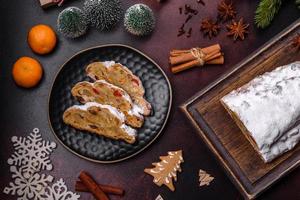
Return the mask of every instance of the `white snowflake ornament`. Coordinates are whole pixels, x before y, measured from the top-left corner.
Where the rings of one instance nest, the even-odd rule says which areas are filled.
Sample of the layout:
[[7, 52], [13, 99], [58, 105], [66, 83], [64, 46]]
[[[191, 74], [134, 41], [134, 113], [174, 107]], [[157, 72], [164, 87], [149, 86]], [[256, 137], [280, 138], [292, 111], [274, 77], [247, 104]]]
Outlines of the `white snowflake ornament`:
[[43, 140], [40, 133], [38, 128], [35, 128], [29, 136], [25, 137], [19, 137], [13, 136], [11, 140], [12, 140], [15, 150], [14, 154], [7, 161], [9, 165], [21, 166], [23, 173], [24, 171], [24, 176], [28, 178], [30, 176], [36, 172], [43, 170], [52, 170], [53, 166], [52, 165], [49, 157], [51, 153], [56, 147], [56, 143]]
[[4, 188], [3, 192], [6, 194], [16, 195], [18, 200], [78, 200], [80, 196], [67, 190], [67, 188], [62, 178], [50, 187], [49, 184], [52, 184], [54, 177], [41, 173], [42, 170], [49, 171], [53, 169], [53, 166], [50, 159], [50, 155], [56, 147], [56, 143], [43, 140], [38, 128], [36, 128], [26, 137], [18, 137], [14, 136], [11, 138], [15, 151], [8, 160], [7, 163], [11, 165], [10, 170], [12, 177], [13, 181], [9, 183], [9, 186]]
[[44, 174], [35, 173], [29, 177], [25, 177], [23, 172], [22, 174], [22, 169], [15, 166], [11, 166], [10, 169], [14, 182], [9, 182], [9, 187], [5, 187], [3, 192], [6, 194], [16, 195], [19, 196], [18, 200], [28, 200], [32, 199], [35, 200], [39, 200], [41, 199], [41, 195], [43, 192], [44, 188], [48, 186], [48, 184], [52, 182], [53, 181], [53, 177], [49, 175], [50, 176], [48, 176]]
[[43, 200], [78, 200], [80, 197], [81, 196], [77, 194], [72, 192], [68, 191], [67, 187], [64, 182], [63, 179], [60, 179], [50, 187], [49, 185], [45, 190], [45, 192], [43, 196]]

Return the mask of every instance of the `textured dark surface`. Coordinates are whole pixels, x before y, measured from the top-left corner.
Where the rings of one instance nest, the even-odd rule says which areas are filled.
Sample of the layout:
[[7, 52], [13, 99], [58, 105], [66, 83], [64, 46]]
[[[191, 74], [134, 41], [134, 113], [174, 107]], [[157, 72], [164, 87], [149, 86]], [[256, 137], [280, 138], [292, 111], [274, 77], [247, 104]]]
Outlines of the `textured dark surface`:
[[[108, 46], [98, 47], [84, 51], [71, 58], [68, 62], [64, 64], [55, 79], [50, 96], [49, 109], [50, 122], [55, 133], [61, 142], [74, 152], [88, 159], [98, 162], [114, 162], [123, 160], [141, 151], [156, 139], [161, 132], [167, 120], [171, 106], [172, 99], [170, 86], [167, 78], [159, 67], [146, 57], [133, 49], [128, 47], [117, 45], [110, 45]], [[67, 108], [79, 103], [71, 94], [71, 90], [75, 84], [81, 81], [90, 81], [86, 74], [85, 69], [88, 64], [99, 61], [109, 61], [111, 60], [120, 63], [127, 67], [136, 75], [140, 78], [145, 89], [145, 98], [152, 106], [152, 114], [145, 118], [144, 125], [138, 130], [135, 144], [129, 144], [125, 142], [106, 138], [98, 135], [77, 130], [65, 124], [62, 119], [62, 115]]]
[[[56, 74], [63, 63], [78, 51], [94, 46], [109, 43], [118, 43], [127, 44], [141, 50], [161, 66], [166, 73], [171, 83], [173, 91], [173, 102], [169, 120], [162, 134], [149, 148], [138, 155], [126, 161], [108, 165], [95, 163], [82, 159], [66, 150], [62, 145], [58, 145], [51, 157], [55, 169], [50, 173], [57, 178], [63, 177], [70, 189], [74, 189], [74, 183], [80, 171], [84, 169], [92, 174], [96, 180], [104, 184], [111, 184], [123, 187], [126, 191], [125, 197], [121, 198], [111, 196], [112, 200], [120, 199], [129, 200], [154, 200], [157, 195], [161, 193], [165, 200], [232, 199], [241, 199], [241, 196], [200, 138], [193, 127], [178, 107], [190, 97], [220, 76], [298, 18], [300, 14], [293, 1], [285, 1], [281, 11], [269, 28], [265, 30], [259, 30], [254, 27], [253, 22], [254, 12], [259, 0], [233, 0], [239, 12], [238, 16], [243, 16], [246, 22], [250, 23], [249, 34], [243, 42], [234, 42], [226, 36], [226, 30], [222, 29], [218, 37], [212, 39], [204, 38], [199, 30], [200, 19], [216, 16], [216, 7], [220, 0], [212, 1], [205, 0], [206, 7], [196, 4], [196, 0], [169, 0], [160, 4], [155, 0], [122, 0], [124, 10], [136, 3], [146, 3], [152, 8], [157, 19], [157, 23], [154, 33], [148, 37], [140, 38], [128, 34], [121, 23], [111, 32], [102, 33], [94, 29], [90, 29], [87, 35], [77, 40], [70, 40], [60, 36], [57, 48], [52, 54], [45, 56], [39, 56], [32, 53], [26, 42], [26, 35], [31, 26], [40, 23], [48, 24], [55, 28], [58, 13], [68, 6], [75, 6], [82, 7], [84, 0], [67, 0], [65, 5], [59, 8], [55, 7], [44, 11], [40, 8], [38, 0], [23, 1], [19, 0], [2, 1], [0, 5], [1, 16], [0, 21], [1, 26], [0, 35], [0, 89], [1, 93], [0, 104], [0, 163], [0, 191], [12, 180], [6, 161], [14, 149], [9, 139], [14, 135], [25, 136], [35, 127], [39, 127], [44, 138], [53, 141], [57, 141], [52, 133], [48, 120], [48, 96]], [[196, 46], [205, 46], [217, 42], [221, 44], [225, 55], [225, 64], [221, 66], [211, 66], [190, 70], [177, 75], [171, 74], [168, 68], [168, 55], [171, 48], [188, 48]], [[144, 168], [150, 167], [152, 162], [158, 161], [160, 155], [166, 155], [167, 151], [182, 149], [185, 162], [182, 165], [182, 172], [178, 174], [178, 179], [175, 183], [176, 191], [172, 192], [165, 187], [158, 187], [152, 182], [153, 178], [143, 172]], [[39, 87], [29, 90], [21, 89], [14, 84], [11, 75], [11, 68], [17, 58], [24, 55], [31, 56], [40, 60], [44, 68], [44, 77]], [[263, 194], [260, 199], [275, 200], [287, 199], [291, 200], [300, 199], [300, 169], [298, 168], [282, 179]], [[183, 37], [177, 38], [177, 30], [185, 20], [185, 16], [179, 15], [178, 8], [188, 2], [199, 9], [199, 14], [191, 19], [187, 27], [193, 27], [193, 32], [190, 38]], [[215, 180], [208, 186], [199, 188], [198, 181], [198, 168], [205, 170], [214, 176]], [[0, 199], [5, 200], [18, 199], [0, 192]], [[92, 195], [81, 193], [83, 200], [93, 200]]]

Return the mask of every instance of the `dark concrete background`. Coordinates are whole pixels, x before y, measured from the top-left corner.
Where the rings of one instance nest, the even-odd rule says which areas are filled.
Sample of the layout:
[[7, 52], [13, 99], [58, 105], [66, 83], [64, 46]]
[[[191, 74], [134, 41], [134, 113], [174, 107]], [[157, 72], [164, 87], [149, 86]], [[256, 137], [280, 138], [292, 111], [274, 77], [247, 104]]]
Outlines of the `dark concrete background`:
[[[234, 42], [226, 36], [224, 28], [218, 36], [210, 40], [203, 37], [199, 30], [199, 23], [202, 18], [210, 16], [216, 16], [216, 6], [219, 1], [206, 1], [206, 7], [197, 4], [195, 0], [180, 1], [172, 0], [159, 4], [154, 0], [123, 0], [124, 9], [135, 3], [142, 2], [148, 4], [154, 11], [157, 18], [156, 30], [150, 37], [139, 38], [126, 33], [121, 22], [112, 32], [102, 33], [92, 28], [86, 36], [76, 40], [69, 40], [60, 35], [58, 45], [54, 53], [46, 56], [39, 56], [32, 53], [26, 42], [27, 31], [34, 25], [44, 23], [56, 28], [56, 19], [58, 14], [63, 8], [72, 5], [82, 7], [83, 0], [70, 0], [61, 8], [52, 8], [44, 11], [40, 8], [37, 0], [24, 1], [20, 0], [1, 1], [0, 8], [0, 89], [1, 93], [0, 104], [0, 160], [0, 191], [6, 186], [11, 179], [6, 161], [13, 150], [10, 138], [14, 135], [23, 136], [27, 134], [35, 127], [39, 127], [44, 138], [49, 140], [56, 141], [49, 127], [47, 115], [48, 97], [54, 76], [64, 62], [75, 53], [85, 48], [108, 43], [120, 43], [130, 45], [144, 52], [156, 61], [164, 70], [167, 74], [173, 87], [173, 103], [171, 115], [163, 133], [148, 149], [133, 158], [123, 162], [109, 165], [93, 163], [82, 159], [74, 155], [59, 145], [51, 157], [54, 167], [52, 174], [57, 178], [64, 178], [71, 191], [81, 169], [88, 171], [101, 183], [122, 186], [126, 191], [126, 195], [122, 199], [132, 200], [153, 199], [160, 193], [166, 200], [197, 199], [242, 199], [241, 195], [227, 177], [222, 169], [199, 137], [178, 106], [222, 74], [270, 39], [298, 18], [300, 14], [293, 1], [286, 1], [272, 25], [267, 30], [257, 30], [253, 24], [253, 17], [258, 1], [243, 0], [235, 1], [239, 16], [243, 16], [250, 25], [250, 33], [244, 42]], [[188, 48], [196, 46], [205, 46], [214, 43], [220, 43], [225, 53], [226, 64], [222, 66], [212, 66], [201, 69], [195, 69], [176, 75], [171, 74], [168, 68], [168, 54], [170, 49], [177, 48]], [[150, 166], [152, 162], [158, 161], [159, 155], [165, 155], [167, 151], [183, 149], [185, 162], [182, 166], [183, 172], [178, 174], [178, 180], [175, 184], [176, 192], [171, 192], [165, 187], [158, 187], [152, 183], [152, 177], [144, 174], [143, 169]], [[21, 56], [31, 56], [40, 60], [44, 68], [44, 77], [41, 83], [37, 88], [30, 90], [21, 89], [14, 84], [11, 75], [12, 64]], [[296, 169], [262, 195], [260, 199], [300, 199], [299, 182], [300, 170]], [[185, 18], [178, 13], [178, 7], [182, 6], [187, 3], [199, 8], [199, 14], [188, 23], [193, 27], [193, 33], [191, 38], [177, 37], [177, 30]], [[198, 183], [198, 168], [204, 169], [216, 178], [211, 186], [199, 188]], [[0, 192], [0, 199], [17, 199]], [[81, 194], [83, 199], [93, 199], [91, 195]], [[121, 199], [116, 197], [110, 199]]]

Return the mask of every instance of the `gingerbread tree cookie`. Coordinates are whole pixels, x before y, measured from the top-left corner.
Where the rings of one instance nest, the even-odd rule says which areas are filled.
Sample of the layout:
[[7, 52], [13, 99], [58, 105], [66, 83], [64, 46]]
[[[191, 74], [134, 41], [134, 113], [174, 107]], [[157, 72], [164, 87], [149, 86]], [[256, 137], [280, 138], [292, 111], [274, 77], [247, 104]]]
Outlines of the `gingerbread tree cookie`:
[[184, 161], [182, 155], [182, 150], [181, 150], [179, 151], [168, 152], [168, 156], [161, 156], [160, 158], [161, 162], [153, 163], [154, 168], [149, 168], [144, 170], [144, 172], [149, 174], [154, 177], [153, 181], [156, 185], [160, 186], [165, 185], [172, 191], [176, 190], [173, 184], [173, 178], [176, 182], [177, 178], [177, 171], [181, 172], [180, 164]]
[[205, 171], [200, 169], [199, 172], [199, 180], [200, 186], [208, 185], [207, 186], [211, 183], [212, 180], [213, 182], [214, 178], [215, 177], [213, 177]]

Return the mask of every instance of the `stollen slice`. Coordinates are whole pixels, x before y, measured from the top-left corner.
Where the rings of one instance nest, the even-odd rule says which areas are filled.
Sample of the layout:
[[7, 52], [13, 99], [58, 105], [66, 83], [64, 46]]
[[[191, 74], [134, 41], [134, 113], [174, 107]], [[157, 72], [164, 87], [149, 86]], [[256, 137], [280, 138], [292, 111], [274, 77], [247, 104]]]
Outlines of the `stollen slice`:
[[75, 105], [69, 108], [64, 112], [63, 117], [63, 121], [67, 124], [77, 129], [90, 132], [109, 138], [117, 140], [123, 140], [126, 142], [131, 144], [135, 142], [136, 138], [136, 130], [129, 126], [125, 125], [125, 115], [119, 111], [115, 108], [109, 105], [104, 105], [97, 103], [93, 102], [89, 102], [84, 105]]
[[140, 113], [143, 111], [137, 105], [133, 103], [129, 95], [122, 89], [103, 80], [99, 80], [92, 83], [85, 81], [77, 83], [72, 89], [71, 93], [75, 97], [83, 104], [89, 102], [94, 102], [115, 107], [120, 111], [123, 112], [126, 118], [126, 124], [131, 126], [135, 128], [139, 128], [143, 125], [144, 117]]
[[151, 107], [150, 103], [145, 100], [144, 97], [145, 92], [144, 88], [140, 79], [136, 76], [126, 67], [119, 63], [115, 63], [114, 61], [106, 61], [104, 62], [96, 62], [92, 63], [87, 66], [86, 71], [87, 75], [94, 80], [104, 80], [125, 90], [136, 104], [141, 108], [142, 114], [146, 116], [150, 115], [151, 111]]

